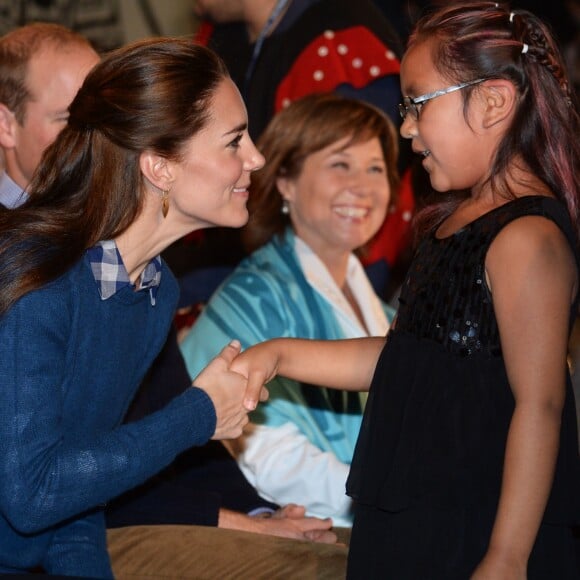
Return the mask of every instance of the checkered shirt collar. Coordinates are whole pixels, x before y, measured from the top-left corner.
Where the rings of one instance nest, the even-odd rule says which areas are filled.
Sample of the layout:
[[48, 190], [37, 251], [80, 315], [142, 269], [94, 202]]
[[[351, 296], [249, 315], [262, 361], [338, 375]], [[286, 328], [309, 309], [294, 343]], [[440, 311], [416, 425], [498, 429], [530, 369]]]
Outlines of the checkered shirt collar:
[[[126, 286], [132, 286], [130, 279], [114, 239], [100, 242], [87, 250], [92, 272], [97, 283], [101, 299], [105, 300], [111, 297], [117, 292]], [[155, 305], [156, 294], [161, 278], [161, 257], [157, 256], [147, 264], [140, 278], [138, 290], [150, 289], [151, 305]]]

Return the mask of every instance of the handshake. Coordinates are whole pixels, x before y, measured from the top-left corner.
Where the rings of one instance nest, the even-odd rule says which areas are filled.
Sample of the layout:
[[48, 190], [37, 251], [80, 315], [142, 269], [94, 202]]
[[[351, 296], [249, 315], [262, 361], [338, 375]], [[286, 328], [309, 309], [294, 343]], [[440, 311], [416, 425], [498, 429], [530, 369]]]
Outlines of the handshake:
[[256, 408], [258, 401], [268, 400], [268, 392], [264, 385], [276, 375], [276, 356], [268, 351], [265, 342], [263, 348], [251, 348], [242, 354], [240, 342], [233, 339], [200, 373], [193, 381], [193, 385], [205, 391], [211, 399], [214, 405], [217, 419], [213, 439], [219, 440], [239, 437], [248, 421], [248, 413]]
[[233, 339], [208, 365], [195, 379], [194, 385], [206, 391], [216, 407], [217, 425], [213, 439], [237, 438], [248, 421], [247, 413], [256, 408], [258, 402], [268, 400], [268, 391], [264, 386], [278, 374], [297, 381], [320, 386], [352, 391], [368, 391], [378, 359], [386, 339], [380, 336], [334, 340], [320, 340], [289, 338], [274, 338], [251, 346], [242, 353], [239, 341]]
[[[248, 422], [248, 413], [256, 408], [259, 401], [268, 400], [268, 391], [264, 385], [276, 375], [281, 354], [278, 340], [265, 341], [249, 348], [242, 353], [239, 341], [233, 339], [200, 373], [193, 382], [194, 386], [202, 389], [208, 394], [214, 404], [217, 420], [213, 439], [233, 439], [242, 435], [242, 431]], [[337, 543], [337, 536], [331, 529], [333, 520], [306, 516], [305, 507], [294, 504], [290, 504], [280, 508], [269, 518], [254, 517], [224, 509], [220, 510], [218, 526], [233, 529], [329, 544]]]

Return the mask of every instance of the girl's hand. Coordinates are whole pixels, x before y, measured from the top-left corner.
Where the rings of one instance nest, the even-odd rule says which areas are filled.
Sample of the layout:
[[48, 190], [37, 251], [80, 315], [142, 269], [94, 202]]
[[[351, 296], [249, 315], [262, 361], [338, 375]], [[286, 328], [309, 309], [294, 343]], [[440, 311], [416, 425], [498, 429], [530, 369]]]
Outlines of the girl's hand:
[[246, 396], [244, 400], [244, 405], [248, 410], [252, 410], [256, 408], [258, 400], [263, 401], [267, 400], [268, 396], [268, 392], [265, 385], [277, 375], [279, 365], [280, 355], [276, 347], [276, 340], [271, 340], [250, 347], [242, 353], [236, 357], [231, 366], [231, 370], [244, 376], [247, 380], [247, 385]]
[[203, 369], [193, 382], [194, 386], [200, 388], [206, 392], [213, 402], [216, 414], [216, 428], [212, 439], [227, 439], [239, 437], [242, 433], [243, 427], [248, 423], [247, 410], [243, 404], [246, 393], [247, 382], [244, 376], [231, 370], [231, 363], [239, 353], [241, 348], [239, 341], [232, 341]]

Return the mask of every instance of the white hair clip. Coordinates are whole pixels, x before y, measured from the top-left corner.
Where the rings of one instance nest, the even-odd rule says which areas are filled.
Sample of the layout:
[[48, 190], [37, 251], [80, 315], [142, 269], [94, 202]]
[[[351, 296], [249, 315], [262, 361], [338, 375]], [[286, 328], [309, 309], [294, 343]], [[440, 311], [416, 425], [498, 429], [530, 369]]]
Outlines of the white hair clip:
[[521, 52], [522, 54], [526, 54], [527, 53], [529, 48], [528, 44], [524, 43], [523, 42]]
[[514, 12], [510, 12], [509, 17], [509, 22], [512, 23], [513, 23], [513, 21], [515, 14]]

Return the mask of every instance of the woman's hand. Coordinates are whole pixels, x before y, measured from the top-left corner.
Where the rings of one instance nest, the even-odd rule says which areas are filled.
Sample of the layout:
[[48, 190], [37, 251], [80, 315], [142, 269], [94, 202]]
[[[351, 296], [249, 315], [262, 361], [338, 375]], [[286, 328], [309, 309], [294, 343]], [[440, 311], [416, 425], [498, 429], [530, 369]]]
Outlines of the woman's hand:
[[249, 516], [238, 512], [233, 512], [229, 510], [221, 509], [219, 515], [218, 526], [223, 528], [234, 529], [256, 533], [300, 540], [307, 540], [319, 543], [332, 544], [337, 543], [337, 536], [331, 529], [333, 521], [329, 518], [323, 519], [305, 516], [305, 507], [294, 504], [289, 504], [268, 515]]
[[322, 519], [313, 517], [307, 517], [305, 507], [297, 504], [289, 504], [275, 511], [271, 519], [271, 528], [270, 533], [284, 537], [295, 537], [320, 543], [333, 544], [337, 542], [337, 535], [331, 530], [333, 521], [329, 518]]
[[239, 341], [233, 340], [202, 370], [193, 383], [197, 387], [205, 391], [211, 399], [214, 405], [217, 419], [215, 432], [212, 439], [226, 439], [239, 437], [242, 433], [243, 427], [248, 423], [247, 410], [242, 403], [246, 397], [247, 383], [246, 377], [230, 369], [232, 362], [242, 349]]

